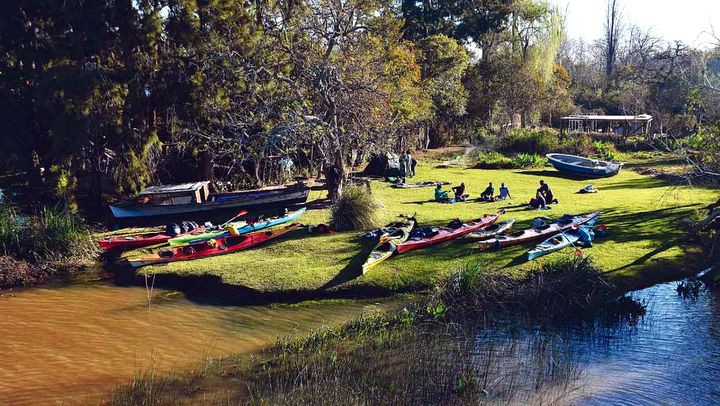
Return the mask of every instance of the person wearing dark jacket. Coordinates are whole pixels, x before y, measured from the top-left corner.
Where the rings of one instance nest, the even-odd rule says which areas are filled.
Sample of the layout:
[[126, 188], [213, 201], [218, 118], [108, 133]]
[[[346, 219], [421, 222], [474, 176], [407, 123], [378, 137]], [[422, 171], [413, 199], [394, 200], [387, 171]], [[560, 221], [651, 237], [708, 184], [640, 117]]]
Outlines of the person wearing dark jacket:
[[542, 196], [543, 197], [546, 204], [549, 204], [558, 203], [558, 200], [554, 198], [553, 193], [550, 187], [544, 180], [540, 180], [540, 187], [538, 191]]

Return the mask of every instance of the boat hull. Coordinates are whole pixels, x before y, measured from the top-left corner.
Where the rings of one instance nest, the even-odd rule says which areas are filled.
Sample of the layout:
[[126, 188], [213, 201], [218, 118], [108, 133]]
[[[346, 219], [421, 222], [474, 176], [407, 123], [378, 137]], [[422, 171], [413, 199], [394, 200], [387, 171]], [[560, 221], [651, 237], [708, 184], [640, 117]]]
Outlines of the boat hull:
[[[146, 234], [123, 236], [103, 238], [97, 241], [101, 249], [108, 250], [128, 250], [140, 248], [153, 245], [165, 243], [173, 237], [163, 233], [158, 233], [156, 234]], [[189, 233], [180, 235], [186, 237], [198, 234], [205, 231], [205, 227], [199, 227]]]
[[393, 255], [397, 250], [397, 245], [406, 241], [409, 237], [416, 223], [415, 219], [411, 218], [398, 227], [394, 233], [380, 236], [378, 243], [372, 250], [362, 267], [362, 271], [364, 275], [371, 268], [376, 266]]
[[[528, 260], [532, 260], [541, 256], [549, 254], [560, 250], [569, 246], [573, 246], [580, 240], [580, 236], [574, 232], [563, 232], [559, 234], [549, 238], [538, 245], [527, 253], [528, 257]], [[598, 217], [594, 217], [589, 220], [580, 226], [580, 228], [592, 228], [598, 219]]]
[[440, 228], [437, 234], [433, 236], [419, 240], [410, 240], [400, 244], [397, 247], [397, 253], [399, 254], [413, 250], [422, 248], [438, 244], [464, 236], [480, 229], [494, 223], [505, 211], [501, 211], [491, 215], [486, 215], [481, 218], [471, 222], [465, 223], [457, 229], [445, 228]]
[[309, 189], [304, 187], [290, 192], [279, 194], [254, 194], [254, 199], [237, 198], [211, 202], [176, 205], [160, 206], [137, 206], [109, 205], [113, 215], [116, 219], [126, 219], [141, 218], [159, 216], [172, 216], [190, 213], [197, 213], [242, 208], [275, 206], [284, 205], [289, 206], [295, 204], [306, 202], [309, 194]]
[[130, 265], [136, 268], [139, 267], [179, 261], [184, 261], [204, 258], [236, 252], [256, 246], [268, 241], [274, 239], [299, 228], [300, 224], [292, 224], [284, 228], [245, 234], [243, 235], [226, 237], [210, 240], [201, 243], [179, 247], [173, 247], [155, 254], [143, 257], [129, 259]]
[[566, 154], [546, 154], [548, 160], [557, 170], [590, 177], [607, 177], [616, 175], [624, 165], [621, 163], [593, 160], [583, 157]]
[[600, 212], [594, 212], [586, 215], [573, 216], [567, 221], [560, 221], [537, 228], [533, 228], [522, 230], [505, 235], [499, 236], [497, 238], [483, 241], [477, 243], [481, 249], [485, 249], [500, 248], [534, 242], [551, 237], [555, 235], [586, 223], [598, 217]]
[[494, 238], [511, 229], [515, 222], [515, 220], [511, 220], [500, 223], [493, 224], [475, 232], [468, 234], [466, 238], [478, 240], [484, 240]]
[[541, 256], [549, 254], [560, 250], [571, 245], [574, 245], [579, 239], [578, 235], [561, 233], [550, 238], [539, 244], [535, 249], [528, 251], [527, 255], [529, 260], [532, 260]]
[[[288, 223], [297, 220], [305, 213], [306, 209], [304, 207], [285, 216], [256, 222], [248, 225], [245, 221], [236, 223], [236, 228], [234, 234], [239, 235], [262, 230], [268, 228]], [[173, 238], [168, 241], [171, 246], [178, 246], [198, 243], [212, 239], [223, 237], [228, 237], [231, 233], [226, 230], [217, 230], [197, 235], [189, 235], [178, 238]]]

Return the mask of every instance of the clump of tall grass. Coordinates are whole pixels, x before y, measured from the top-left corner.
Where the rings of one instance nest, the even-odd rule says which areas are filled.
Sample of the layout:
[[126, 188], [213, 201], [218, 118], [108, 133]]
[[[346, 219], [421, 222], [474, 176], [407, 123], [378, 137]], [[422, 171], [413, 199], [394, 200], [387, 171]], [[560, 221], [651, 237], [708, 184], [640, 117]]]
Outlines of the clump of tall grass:
[[379, 227], [379, 210], [383, 207], [375, 198], [368, 189], [360, 186], [350, 186], [345, 189], [340, 197], [332, 206], [330, 223], [333, 228], [339, 231], [367, 230]]
[[19, 215], [8, 201], [0, 202], [0, 254], [34, 262], [53, 261], [70, 258], [82, 260], [87, 260], [96, 254], [96, 248], [86, 224], [79, 215], [65, 210], [52, 208], [44, 208], [35, 215], [29, 216]]
[[644, 308], [629, 305], [622, 300], [618, 301], [621, 295], [619, 289], [602, 275], [602, 271], [589, 258], [560, 256], [541, 264], [526, 277], [521, 280], [505, 274], [485, 271], [483, 264], [472, 264], [455, 273], [443, 290], [443, 301], [453, 307], [459, 307], [475, 311], [479, 309], [489, 310], [496, 308], [525, 313], [532, 316], [561, 319], [590, 317], [609, 314], [616, 311], [629, 312], [638, 317], [644, 313]]

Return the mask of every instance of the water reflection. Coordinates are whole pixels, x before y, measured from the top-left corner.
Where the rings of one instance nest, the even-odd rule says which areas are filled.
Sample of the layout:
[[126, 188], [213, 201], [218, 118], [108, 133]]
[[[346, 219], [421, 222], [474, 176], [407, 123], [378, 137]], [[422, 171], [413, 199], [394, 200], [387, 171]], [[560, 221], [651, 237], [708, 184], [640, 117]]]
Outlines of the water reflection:
[[[494, 321], [491, 328], [481, 327], [477, 329], [476, 344], [479, 355], [492, 350], [504, 358], [505, 370], [496, 372], [521, 378], [528, 375], [522, 403], [550, 403], [554, 402], [592, 405], [609, 404], [720, 404], [720, 292], [703, 289], [696, 298], [687, 298], [677, 295], [675, 282], [657, 286], [633, 293], [628, 296], [648, 306], [644, 317], [609, 324], [602, 321], [575, 323], [565, 325], [519, 322], [506, 317]], [[533, 386], [533, 378], [542, 375], [538, 368], [556, 368], [546, 372], [543, 387]]]
[[88, 403], [148, 367], [149, 362], [162, 369], [187, 367], [207, 356], [216, 356], [236, 353], [247, 354], [273, 343], [277, 337], [295, 333], [301, 334], [324, 325], [341, 323], [366, 311], [378, 310], [387, 306], [368, 303], [320, 304], [304, 307], [280, 307], [258, 306], [239, 307], [199, 305], [180, 298], [167, 298], [167, 292], [155, 288], [155, 296], [166, 297], [148, 308], [145, 288], [119, 287], [104, 283], [73, 285], [61, 288], [38, 288], [0, 297], [0, 404]]

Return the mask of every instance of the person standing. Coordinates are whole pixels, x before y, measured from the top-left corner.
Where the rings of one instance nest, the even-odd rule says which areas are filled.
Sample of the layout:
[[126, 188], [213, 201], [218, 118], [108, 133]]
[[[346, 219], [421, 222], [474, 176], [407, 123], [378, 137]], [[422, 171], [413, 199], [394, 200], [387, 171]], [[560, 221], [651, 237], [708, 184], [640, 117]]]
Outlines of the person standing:
[[413, 166], [412, 164], [413, 160], [411, 155], [411, 151], [409, 149], [401, 156], [400, 160], [401, 170], [403, 177], [405, 183], [405, 178], [409, 177], [411, 179], [414, 175]]

